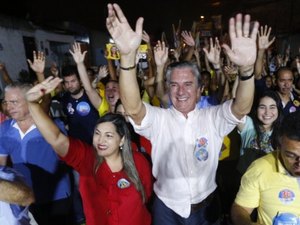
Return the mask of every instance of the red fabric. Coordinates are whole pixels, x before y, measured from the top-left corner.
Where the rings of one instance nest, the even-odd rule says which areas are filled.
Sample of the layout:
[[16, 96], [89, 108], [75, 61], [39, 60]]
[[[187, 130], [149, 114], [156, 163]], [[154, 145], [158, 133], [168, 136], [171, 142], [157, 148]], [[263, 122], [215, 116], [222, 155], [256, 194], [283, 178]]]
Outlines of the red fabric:
[[[152, 146], [150, 141], [149, 140], [142, 136], [140, 136], [140, 144], [141, 146], [150, 157], [151, 157], [151, 152]], [[132, 149], [138, 151], [137, 145], [133, 142], [131, 142]]]
[[[92, 147], [78, 140], [70, 138], [70, 145], [68, 154], [62, 159], [80, 173], [80, 192], [82, 197], [84, 210], [87, 224], [90, 225], [151, 225], [151, 216], [142, 200], [141, 194], [136, 189], [131, 182], [129, 188], [119, 188], [117, 183], [122, 177], [129, 181], [128, 177], [123, 170], [119, 172], [113, 173], [104, 161], [95, 175], [93, 171], [94, 169], [95, 158], [94, 151]], [[148, 199], [151, 195], [153, 182], [152, 178], [150, 165], [143, 155], [137, 152], [133, 152], [134, 161]]]

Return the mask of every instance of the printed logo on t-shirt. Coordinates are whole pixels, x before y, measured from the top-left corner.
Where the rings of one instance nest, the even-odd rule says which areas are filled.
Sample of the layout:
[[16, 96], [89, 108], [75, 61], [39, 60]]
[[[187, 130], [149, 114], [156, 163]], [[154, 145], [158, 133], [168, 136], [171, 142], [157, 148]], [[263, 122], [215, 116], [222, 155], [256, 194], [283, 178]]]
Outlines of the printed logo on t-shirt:
[[198, 159], [196, 160], [202, 161], [206, 161], [208, 158], [208, 153], [207, 148], [208, 142], [207, 138], [203, 137], [200, 137], [196, 139], [196, 143], [195, 145], [194, 156]]
[[68, 103], [67, 106], [67, 110], [69, 114], [73, 115], [75, 111], [73, 107], [72, 108], [72, 103]]
[[76, 111], [77, 111], [79, 115], [84, 116], [88, 115], [91, 109], [89, 104], [86, 102], [80, 102], [76, 107]]
[[273, 222], [272, 224], [275, 225], [300, 225], [300, 218], [295, 215], [291, 213], [280, 213], [278, 214], [274, 217]]
[[288, 189], [283, 189], [285, 190], [281, 190], [279, 193], [278, 197], [281, 202], [285, 204], [289, 204], [295, 200], [295, 196], [294, 192]]
[[129, 187], [130, 186], [130, 182], [125, 179], [126, 178], [120, 178], [122, 179], [118, 180], [117, 185], [120, 189], [124, 189]]

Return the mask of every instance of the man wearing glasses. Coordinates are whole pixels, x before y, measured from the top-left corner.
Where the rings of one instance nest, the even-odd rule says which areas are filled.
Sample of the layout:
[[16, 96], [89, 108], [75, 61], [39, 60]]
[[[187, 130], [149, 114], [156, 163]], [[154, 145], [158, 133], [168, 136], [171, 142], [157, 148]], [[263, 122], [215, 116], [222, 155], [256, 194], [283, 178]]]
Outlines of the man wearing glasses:
[[[280, 225], [278, 224], [300, 225], [300, 110], [286, 116], [283, 121], [280, 130], [278, 140], [278, 151], [273, 152], [253, 162], [242, 178], [240, 189], [233, 204], [231, 213], [234, 224], [241, 224], [245, 225], [249, 224]], [[257, 208], [258, 214], [258, 220], [256, 224], [251, 221], [250, 215], [255, 208]]]

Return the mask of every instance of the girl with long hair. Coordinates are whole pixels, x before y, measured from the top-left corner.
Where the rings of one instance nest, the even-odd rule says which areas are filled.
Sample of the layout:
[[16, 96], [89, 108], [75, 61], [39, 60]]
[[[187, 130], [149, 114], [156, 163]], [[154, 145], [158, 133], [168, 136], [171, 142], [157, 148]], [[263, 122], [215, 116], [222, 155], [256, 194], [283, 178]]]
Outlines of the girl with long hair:
[[240, 159], [238, 165], [238, 170], [243, 174], [251, 163], [256, 159], [276, 149], [276, 142], [278, 133], [278, 129], [282, 119], [282, 107], [280, 98], [275, 91], [268, 90], [263, 93], [258, 99], [253, 108], [252, 116], [246, 116], [246, 122], [242, 124], [238, 124], [238, 131], [240, 134], [241, 138]]

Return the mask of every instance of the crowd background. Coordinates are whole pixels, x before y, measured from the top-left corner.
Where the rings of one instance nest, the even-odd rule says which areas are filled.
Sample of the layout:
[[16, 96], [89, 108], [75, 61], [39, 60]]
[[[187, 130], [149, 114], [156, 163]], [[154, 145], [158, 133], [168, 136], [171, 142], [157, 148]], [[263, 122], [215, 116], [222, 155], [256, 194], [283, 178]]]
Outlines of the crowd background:
[[[108, 113], [122, 114], [127, 120], [127, 125], [131, 135], [132, 142], [131, 146], [133, 151], [142, 153], [151, 165], [151, 143], [145, 138], [136, 134], [128, 120], [128, 115], [121, 107], [118, 79], [120, 74], [120, 56], [115, 46], [106, 49], [106, 63], [99, 65], [91, 65], [85, 61], [87, 52], [82, 44], [75, 41], [69, 48], [70, 57], [72, 61], [65, 65], [58, 66], [57, 62], [48, 62], [52, 67], [46, 68], [47, 55], [42, 51], [37, 49], [32, 53], [33, 57], [27, 59], [30, 70], [19, 72], [17, 79], [13, 79], [4, 62], [0, 63], [2, 81], [3, 93], [8, 93], [17, 88], [19, 92], [12, 91], [11, 96], [17, 95], [18, 101], [10, 99], [1, 99], [1, 131], [1, 157], [8, 157], [0, 163], [16, 167], [20, 161], [12, 150], [5, 150], [7, 139], [6, 133], [11, 127], [4, 122], [11, 119], [22, 122], [22, 118], [17, 115], [29, 110], [25, 104], [25, 94], [31, 86], [25, 87], [21, 85], [27, 84], [35, 85], [42, 83], [50, 77], [60, 78], [63, 82], [58, 84], [49, 94], [44, 96], [41, 103], [43, 109], [56, 123], [64, 134], [92, 145], [94, 129], [97, 120]], [[255, 95], [253, 107], [247, 118], [247, 125], [241, 124], [224, 138], [223, 145], [220, 151], [220, 159], [216, 180], [218, 187], [221, 223], [230, 224], [230, 209], [239, 187], [241, 177], [251, 162], [260, 157], [275, 150], [277, 146], [276, 140], [277, 128], [283, 117], [300, 109], [300, 45], [293, 49], [288, 45], [280, 51], [276, 46], [276, 35], [269, 26], [260, 21], [257, 39], [257, 56], [254, 69], [255, 85]], [[236, 89], [239, 81], [238, 68], [225, 53], [221, 45], [226, 44], [230, 45], [230, 36], [226, 33], [212, 37], [202, 37], [196, 26], [192, 25], [190, 30], [182, 30], [180, 23], [172, 26], [173, 32], [171, 43], [163, 33], [159, 39], [154, 39], [150, 31], [143, 31], [141, 47], [138, 51], [136, 58], [137, 72], [137, 79], [142, 100], [156, 107], [169, 108], [172, 104], [169, 98], [165, 74], [167, 66], [175, 62], [187, 61], [196, 64], [201, 72], [201, 97], [197, 103], [197, 108], [205, 108], [218, 105], [236, 97]], [[74, 170], [65, 165], [59, 165], [63, 167], [59, 172], [60, 176], [69, 176], [65, 180], [66, 196], [69, 209], [67, 213], [70, 218], [62, 224], [71, 223], [83, 224], [85, 220], [80, 196], [78, 192], [79, 178]], [[30, 174], [28, 181], [37, 195], [41, 184], [46, 185], [46, 181], [38, 178], [34, 180]], [[32, 206], [31, 212], [42, 217], [46, 217], [48, 207], [55, 207], [50, 204], [37, 213]], [[52, 202], [39, 194], [41, 202], [36, 196], [36, 204], [42, 204]], [[33, 157], [32, 164], [43, 167], [41, 160], [32, 155], [27, 158]], [[271, 121], [262, 116], [269, 113], [269, 106], [273, 109]], [[23, 133], [25, 137], [33, 123], [33, 118]], [[60, 164], [60, 159], [52, 154], [53, 161]], [[30, 168], [29, 173], [36, 172], [35, 168]], [[12, 142], [8, 148], [15, 147]], [[41, 218], [41, 224], [47, 224]], [[52, 171], [54, 175], [58, 171]]]

